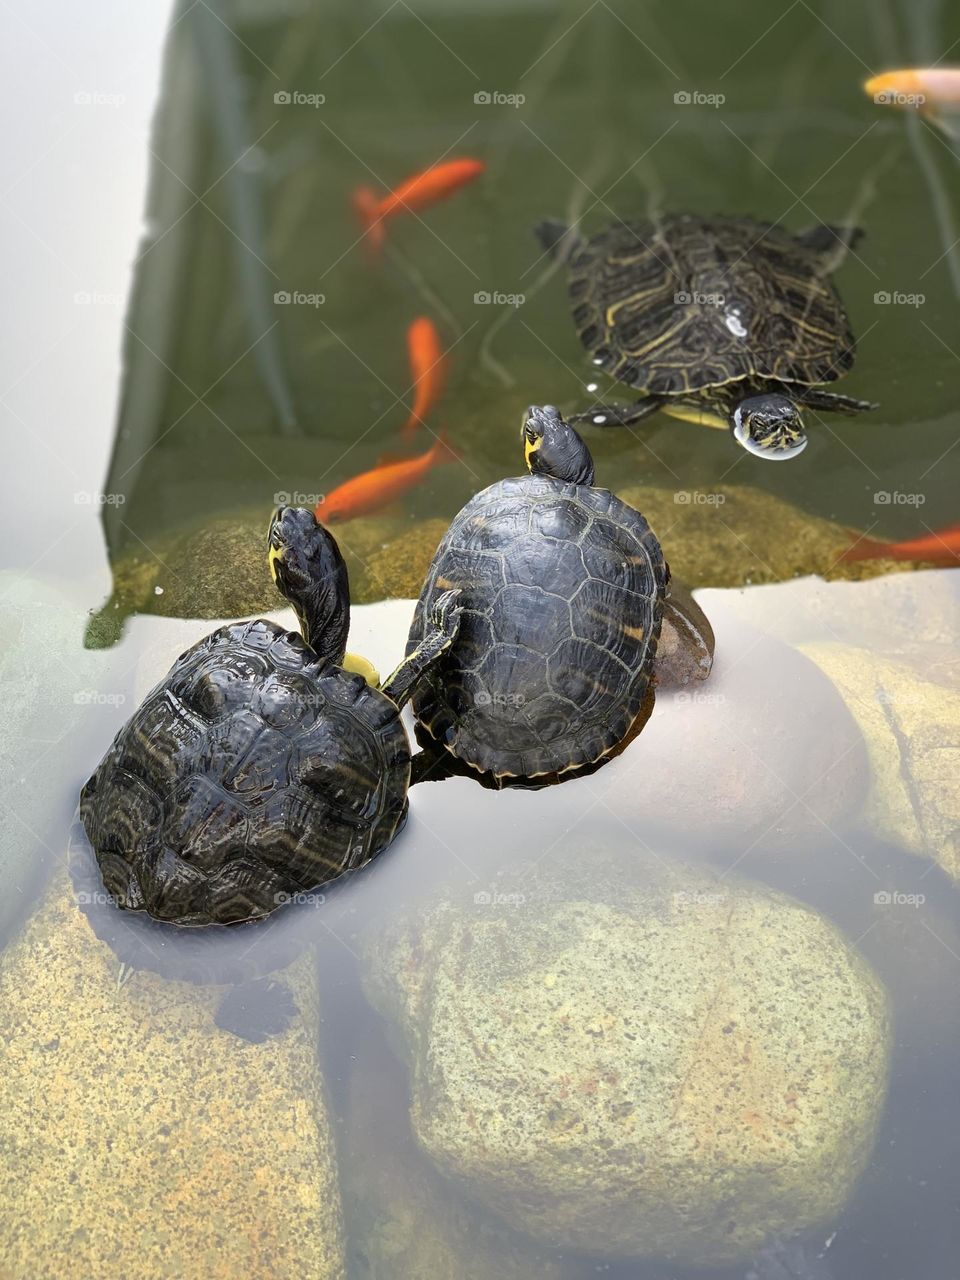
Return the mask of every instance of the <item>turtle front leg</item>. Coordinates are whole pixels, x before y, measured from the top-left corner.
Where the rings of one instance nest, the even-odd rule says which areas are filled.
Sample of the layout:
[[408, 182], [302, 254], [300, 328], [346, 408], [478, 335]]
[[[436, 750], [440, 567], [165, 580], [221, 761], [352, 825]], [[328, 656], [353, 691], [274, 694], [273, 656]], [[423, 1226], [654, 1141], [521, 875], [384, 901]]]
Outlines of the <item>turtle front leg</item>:
[[462, 609], [459, 603], [460, 589], [453, 589], [443, 592], [436, 600], [432, 608], [429, 626], [420, 642], [410, 655], [399, 665], [386, 682], [381, 685], [381, 691], [399, 707], [403, 706], [411, 695], [417, 682], [433, 662], [450, 647], [458, 634]]
[[878, 408], [879, 404], [812, 387], [791, 388], [791, 397], [805, 407], [826, 412], [840, 413], [849, 416], [853, 416], [862, 412]]
[[637, 401], [631, 405], [597, 405], [590, 409], [570, 416], [566, 419], [568, 423], [602, 427], [611, 426], [627, 426], [643, 420], [658, 411], [665, 402], [663, 397], [649, 396]]

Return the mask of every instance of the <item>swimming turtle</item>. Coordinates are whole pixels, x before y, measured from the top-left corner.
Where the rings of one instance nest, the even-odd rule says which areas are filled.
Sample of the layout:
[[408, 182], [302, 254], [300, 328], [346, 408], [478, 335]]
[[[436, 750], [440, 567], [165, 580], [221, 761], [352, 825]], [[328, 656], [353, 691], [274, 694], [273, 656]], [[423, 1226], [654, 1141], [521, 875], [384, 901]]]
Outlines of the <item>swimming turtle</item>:
[[[582, 439], [552, 406], [529, 408], [521, 431], [529, 474], [498, 481], [473, 497], [454, 519], [430, 566], [409, 633], [408, 652], [418, 651], [437, 600], [450, 590], [460, 591], [461, 621], [457, 639], [429, 669], [412, 697], [423, 741], [436, 743], [460, 763], [509, 785], [544, 782], [597, 764], [619, 748], [642, 713], [654, 673], [664, 616], [677, 643], [670, 646], [671, 681], [703, 678], [710, 670], [713, 640], [708, 623], [691, 599], [685, 607], [668, 596], [669, 572], [659, 543], [643, 516], [607, 490], [595, 486], [593, 461]], [[449, 760], [438, 754], [424, 776], [435, 776]]]
[[668, 215], [646, 222], [619, 222], [587, 239], [558, 221], [545, 221], [536, 230], [542, 246], [567, 259], [574, 321], [581, 341], [596, 365], [644, 395], [631, 406], [600, 405], [569, 420], [603, 426], [632, 424], [661, 409], [674, 416], [731, 431], [738, 444], [767, 461], [794, 458], [806, 445], [801, 408], [854, 415], [877, 405], [821, 389], [853, 366], [856, 344], [845, 307], [828, 277], [863, 234], [858, 228], [822, 224], [798, 236], [772, 224], [741, 218]]
[[[257, 921], [330, 880], [363, 866], [387, 848], [405, 822], [411, 758], [399, 711], [424, 673], [454, 639], [460, 621], [456, 591], [440, 593], [432, 608], [422, 641], [379, 687], [344, 665], [349, 618], [348, 573], [333, 536], [305, 509], [278, 508], [270, 523], [267, 560], [277, 586], [296, 611], [299, 635], [263, 618], [220, 628], [185, 652], [121, 730], [80, 795], [80, 818], [99, 865], [108, 902], [94, 901], [87, 881], [85, 907], [110, 906], [109, 912], [89, 912], [98, 932], [104, 928], [138, 953], [133, 965], [190, 978], [198, 955], [201, 980], [216, 981], [203, 957], [213, 952], [205, 937], [186, 943], [184, 934], [255, 930]], [[117, 917], [146, 912], [155, 927], [125, 932]], [[250, 945], [263, 934], [250, 932]]]

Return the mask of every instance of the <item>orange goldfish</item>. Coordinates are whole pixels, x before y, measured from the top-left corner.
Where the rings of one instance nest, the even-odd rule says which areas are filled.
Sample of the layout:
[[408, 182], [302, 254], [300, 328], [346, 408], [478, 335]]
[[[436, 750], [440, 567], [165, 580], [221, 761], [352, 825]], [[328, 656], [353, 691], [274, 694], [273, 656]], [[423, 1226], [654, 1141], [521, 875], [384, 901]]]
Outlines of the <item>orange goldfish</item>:
[[415, 212], [447, 197], [483, 172], [485, 164], [477, 159], [462, 158], [436, 164], [408, 178], [385, 196], [379, 197], [370, 187], [362, 186], [355, 190], [352, 197], [353, 208], [366, 232], [370, 244], [373, 249], [379, 249], [384, 239], [384, 220], [401, 212]]
[[841, 555], [841, 560], [850, 561], [881, 558], [899, 560], [920, 561], [948, 566], [960, 566], [960, 524], [955, 524], [913, 539], [895, 543], [885, 543], [865, 538], [854, 544]]
[[446, 360], [441, 347], [439, 334], [433, 322], [428, 317], [418, 317], [407, 329], [407, 342], [411, 381], [415, 391], [413, 408], [402, 430], [403, 437], [408, 439], [414, 435], [418, 424], [424, 424], [427, 415], [441, 394], [446, 372]]
[[934, 121], [948, 134], [956, 137], [960, 131], [960, 68], [935, 67], [893, 70], [874, 77], [865, 82], [864, 89], [878, 104], [912, 107]]
[[458, 459], [442, 434], [426, 453], [413, 458], [396, 461], [383, 461], [373, 469], [359, 474], [338, 487], [319, 501], [315, 509], [316, 519], [326, 525], [346, 521], [378, 510], [400, 497], [423, 480], [434, 466]]

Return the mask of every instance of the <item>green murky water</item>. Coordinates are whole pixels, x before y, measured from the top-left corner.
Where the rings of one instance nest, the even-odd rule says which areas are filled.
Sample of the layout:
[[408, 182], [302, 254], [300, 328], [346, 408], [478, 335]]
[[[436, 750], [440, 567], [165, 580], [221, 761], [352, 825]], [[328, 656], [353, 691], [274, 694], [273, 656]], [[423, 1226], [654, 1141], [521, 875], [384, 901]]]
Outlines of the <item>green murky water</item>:
[[[798, 1233], [807, 1251], [799, 1277], [941, 1280], [955, 1270], [956, 1093], [960, 684], [956, 666], [957, 570], [873, 576], [837, 558], [852, 537], [909, 538], [956, 522], [960, 162], [937, 129], [869, 102], [860, 82], [883, 67], [937, 60], [960, 38], [960, 18], [937, 4], [681, 5], [252, 4], [183, 4], [174, 12], [152, 138], [145, 226], [125, 318], [116, 430], [107, 474], [75, 479], [96, 432], [79, 382], [76, 421], [47, 420], [45, 389], [29, 379], [19, 400], [3, 662], [10, 724], [3, 746], [5, 1086], [0, 1271], [11, 1276], [262, 1275], [380, 1277], [730, 1278], [786, 1262], [754, 1261], [765, 1239]], [[531, 229], [543, 216], [580, 217], [589, 229], [654, 209], [749, 215], [791, 228], [855, 219], [867, 236], [836, 276], [861, 344], [841, 390], [881, 404], [855, 420], [808, 415], [809, 448], [787, 467], [765, 467], [721, 434], [657, 416], [630, 432], [590, 433], [599, 479], [640, 505], [717, 628], [717, 669], [701, 693], [663, 696], [638, 742], [597, 775], [533, 795], [491, 794], [462, 779], [413, 791], [409, 828], [370, 873], [283, 926], [309, 943], [287, 981], [301, 1011], [289, 1033], [253, 1047], [213, 1026], [219, 993], [139, 973], [117, 988], [115, 960], [80, 917], [62, 862], [78, 789], [134, 705], [209, 623], [177, 621], [275, 609], [259, 534], [278, 495], [322, 495], [394, 450], [412, 398], [404, 335], [415, 316], [430, 315], [450, 356], [445, 393], [430, 418], [462, 455], [382, 513], [340, 526], [358, 607], [351, 642], [387, 671], [402, 653], [409, 610], [390, 598], [412, 596], [444, 524], [477, 489], [520, 468], [518, 417], [528, 402], [583, 408], [592, 374], [570, 320], [563, 277], [541, 256]], [[381, 262], [363, 253], [349, 195], [361, 183], [384, 189], [442, 157], [483, 159], [483, 178], [419, 216], [393, 220]], [[23, 498], [49, 457], [70, 461], [41, 512]], [[114, 126], [86, 116], [87, 146], [108, 148]]]

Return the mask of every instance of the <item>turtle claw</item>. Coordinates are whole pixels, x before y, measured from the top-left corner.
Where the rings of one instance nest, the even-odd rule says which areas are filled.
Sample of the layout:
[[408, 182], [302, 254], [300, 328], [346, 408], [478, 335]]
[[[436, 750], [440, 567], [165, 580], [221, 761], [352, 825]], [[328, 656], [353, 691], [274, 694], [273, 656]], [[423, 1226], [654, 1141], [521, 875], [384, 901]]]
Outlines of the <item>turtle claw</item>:
[[453, 640], [457, 634], [463, 609], [459, 602], [462, 593], [460, 588], [455, 588], [444, 591], [435, 601], [431, 613], [432, 624], [449, 639]]

